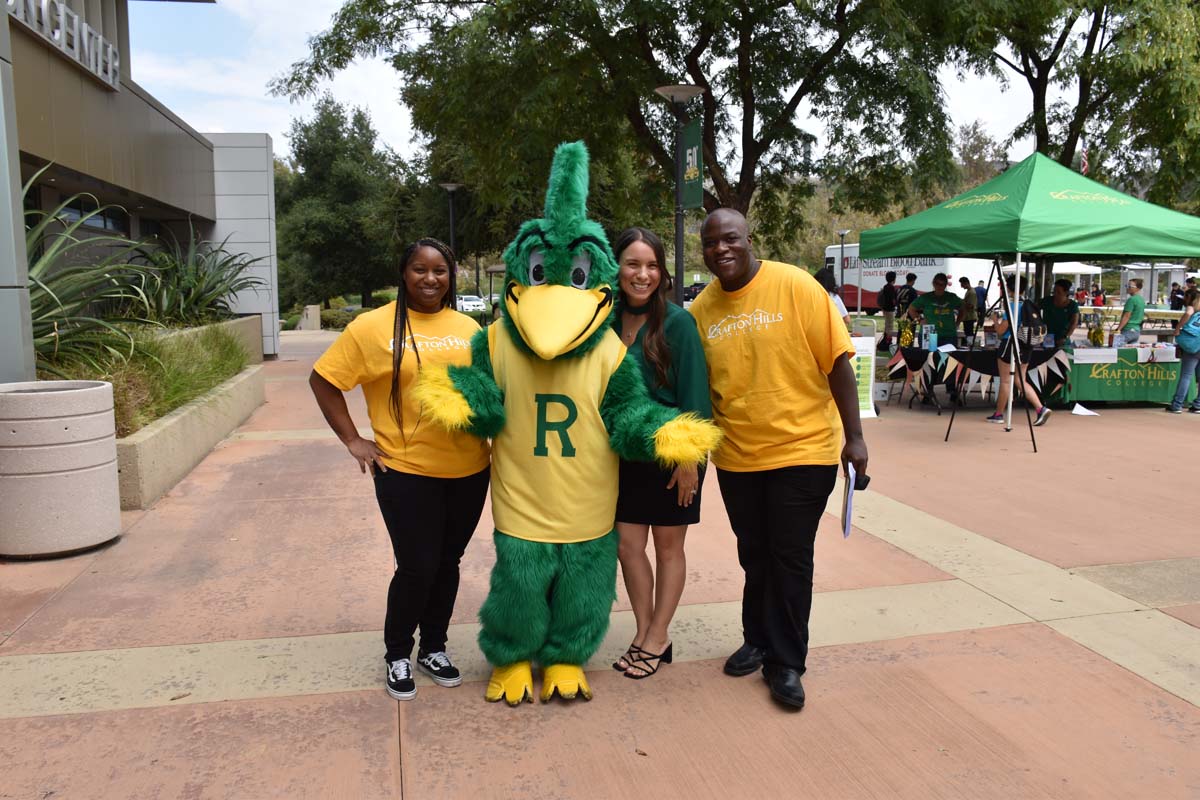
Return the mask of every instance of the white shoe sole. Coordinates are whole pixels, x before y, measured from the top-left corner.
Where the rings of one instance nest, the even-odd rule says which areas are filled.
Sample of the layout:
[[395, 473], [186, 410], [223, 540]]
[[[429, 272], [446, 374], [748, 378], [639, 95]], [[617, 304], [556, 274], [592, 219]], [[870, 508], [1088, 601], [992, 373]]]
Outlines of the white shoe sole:
[[453, 688], [461, 685], [463, 681], [461, 674], [458, 678], [448, 679], [439, 677], [423, 664], [418, 661], [418, 668], [439, 686], [447, 688]]
[[397, 700], [412, 700], [416, 695], [416, 688], [409, 692], [401, 692], [393, 689], [385, 683], [385, 688], [388, 694], [393, 698]]

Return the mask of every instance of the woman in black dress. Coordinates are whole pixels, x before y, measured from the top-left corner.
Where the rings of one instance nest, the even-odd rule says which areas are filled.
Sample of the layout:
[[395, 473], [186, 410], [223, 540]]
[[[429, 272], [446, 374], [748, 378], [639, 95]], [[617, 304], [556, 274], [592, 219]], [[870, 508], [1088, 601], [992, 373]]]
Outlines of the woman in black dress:
[[[616, 526], [620, 539], [619, 560], [638, 629], [632, 643], [613, 667], [633, 679], [648, 677], [673, 658], [668, 628], [680, 600], [686, 576], [684, 541], [688, 525], [698, 522], [703, 468], [687, 467], [664, 469], [657, 464], [621, 461]], [[711, 413], [707, 371], [696, 323], [688, 312], [667, 300], [671, 286], [662, 243], [657, 235], [643, 228], [629, 228], [619, 235], [614, 250], [620, 267], [618, 302], [613, 327], [640, 365], [648, 391], [659, 402], [708, 419]], [[646, 553], [647, 539], [652, 530], [657, 568], [652, 568]]]

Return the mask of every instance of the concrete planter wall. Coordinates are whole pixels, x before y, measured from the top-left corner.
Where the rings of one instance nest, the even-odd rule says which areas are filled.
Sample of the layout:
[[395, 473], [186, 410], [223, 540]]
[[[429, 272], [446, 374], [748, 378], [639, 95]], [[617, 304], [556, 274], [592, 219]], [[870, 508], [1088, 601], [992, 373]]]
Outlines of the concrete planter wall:
[[41, 381], [0, 385], [0, 556], [35, 556], [59, 554], [92, 547], [117, 537], [121, 529], [112, 387], [108, 383], [92, 381]]
[[223, 439], [239, 426], [265, 400], [265, 379], [261, 365], [252, 365], [202, 396], [117, 442], [116, 448], [119, 467], [120, 509], [146, 509], [183, 478]]

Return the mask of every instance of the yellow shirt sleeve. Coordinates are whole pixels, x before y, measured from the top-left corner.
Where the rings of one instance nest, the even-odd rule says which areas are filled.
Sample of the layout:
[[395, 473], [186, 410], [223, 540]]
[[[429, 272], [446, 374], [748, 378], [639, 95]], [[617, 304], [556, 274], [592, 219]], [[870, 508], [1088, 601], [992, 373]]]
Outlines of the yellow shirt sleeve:
[[833, 302], [815, 302], [813, 293], [809, 291], [808, 296], [810, 307], [804, 317], [806, 325], [806, 337], [813, 351], [813, 355], [821, 371], [828, 376], [837, 360], [842, 354], [854, 351], [848, 331]]
[[314, 370], [332, 384], [344, 392], [349, 391], [361, 384], [370, 382], [374, 377], [367, 374], [367, 361], [364, 357], [355, 332], [355, 327], [352, 322], [314, 364]]

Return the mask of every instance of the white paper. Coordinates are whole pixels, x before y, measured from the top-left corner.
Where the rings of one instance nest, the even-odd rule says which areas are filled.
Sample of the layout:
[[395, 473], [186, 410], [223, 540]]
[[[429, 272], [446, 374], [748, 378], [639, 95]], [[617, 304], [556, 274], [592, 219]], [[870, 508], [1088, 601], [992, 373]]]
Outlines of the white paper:
[[937, 350], [944, 353], [957, 351], [957, 346], [954, 344], [946, 344], [938, 347]]
[[1086, 416], [1099, 416], [1099, 414], [1084, 407], [1080, 404], [1076, 403], [1071, 412], [1073, 415]]
[[852, 463], [847, 462], [847, 474], [845, 478], [843, 502], [842, 515], [841, 519], [844, 539], [849, 537], [851, 529], [853, 509], [854, 486], [856, 482], [856, 472]]

